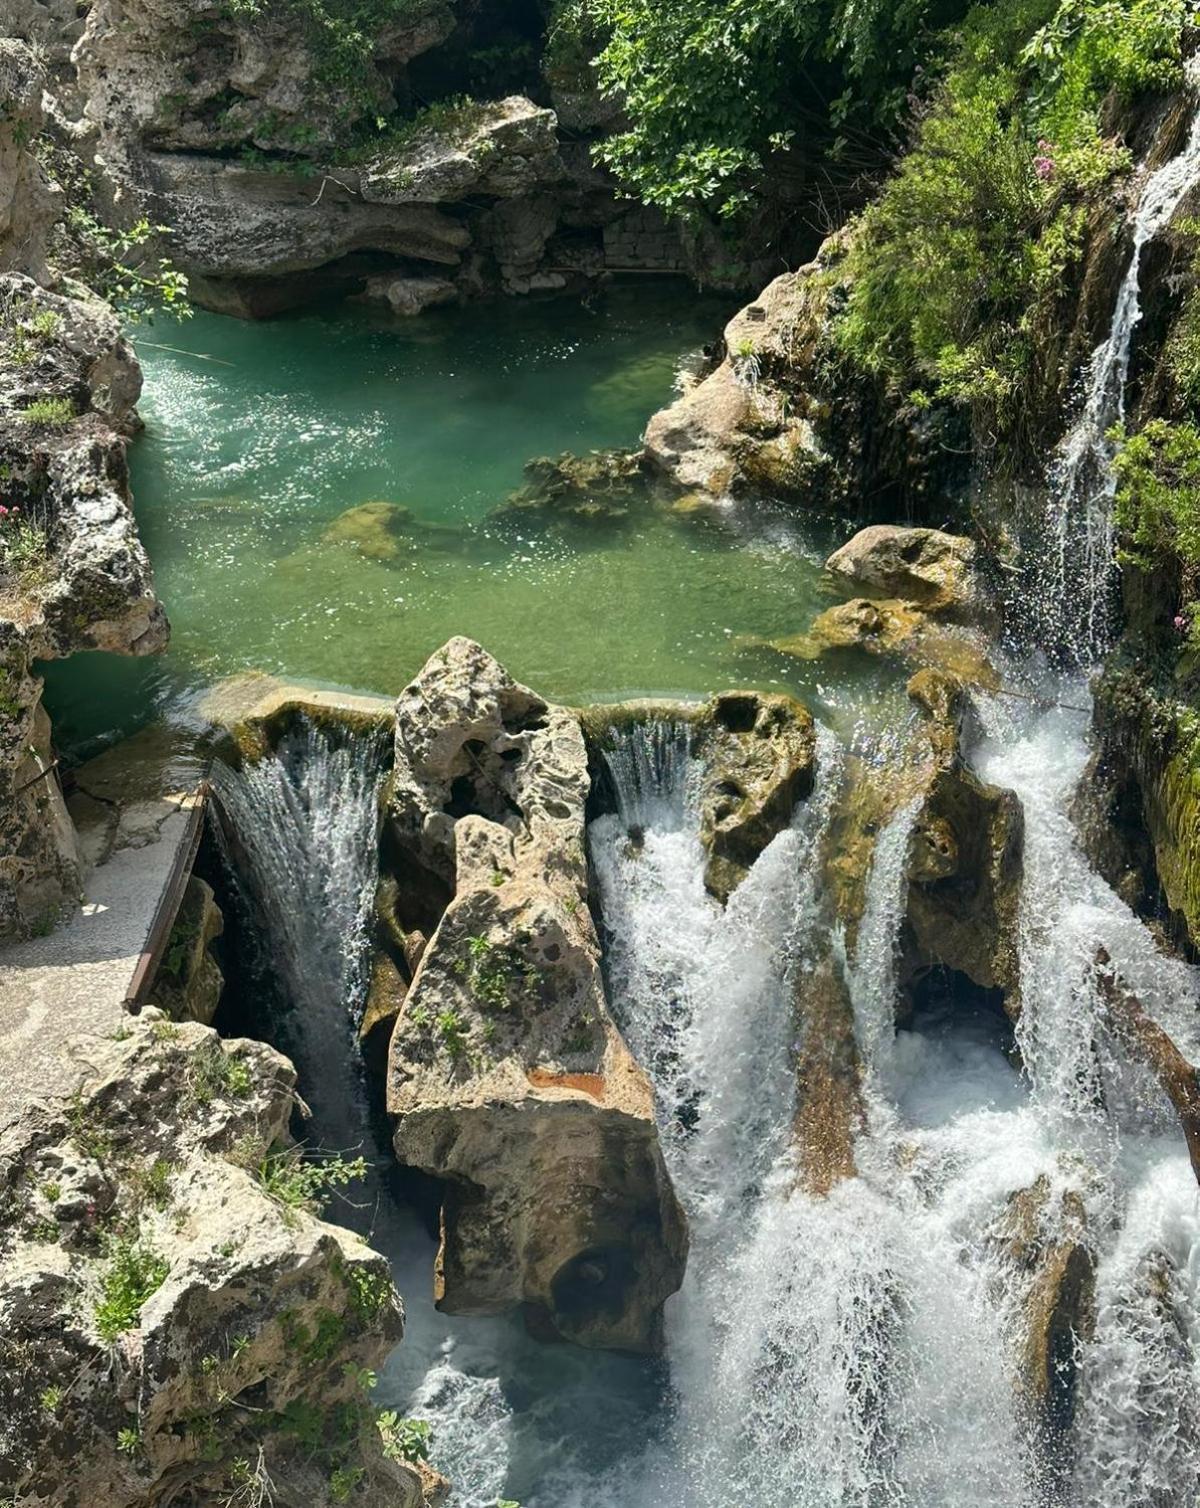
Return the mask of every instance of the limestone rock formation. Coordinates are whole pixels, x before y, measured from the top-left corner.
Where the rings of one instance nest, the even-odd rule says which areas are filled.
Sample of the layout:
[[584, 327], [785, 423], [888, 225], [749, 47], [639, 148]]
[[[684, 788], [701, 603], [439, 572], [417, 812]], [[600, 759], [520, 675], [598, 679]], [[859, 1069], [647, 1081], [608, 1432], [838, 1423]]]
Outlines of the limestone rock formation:
[[0, 459], [6, 475], [0, 530], [0, 938], [41, 923], [78, 891], [78, 863], [48, 760], [48, 727], [39, 717], [40, 684], [32, 663], [88, 649], [140, 655], [162, 648], [168, 629], [131, 513], [123, 439], [141, 386], [140, 370], [111, 310], [97, 300], [51, 295], [23, 274], [0, 277], [0, 317], [5, 345], [0, 362]]
[[853, 584], [857, 591], [873, 598], [903, 599], [926, 613], [974, 621], [987, 617], [989, 607], [986, 590], [979, 572], [978, 549], [972, 540], [936, 529], [875, 525], [862, 529], [829, 557], [824, 566], [830, 573]]
[[705, 768], [699, 795], [702, 841], [708, 854], [705, 876], [706, 887], [724, 902], [771, 840], [789, 824], [795, 807], [812, 789], [815, 767], [814, 723], [806, 708], [786, 695], [750, 692], [726, 692], [715, 697], [702, 708], [696, 722], [695, 752]]
[[825, 323], [829, 291], [825, 271], [841, 255], [839, 242], [826, 242], [817, 260], [797, 272], [780, 275], [727, 325], [724, 336], [725, 359], [702, 381], [650, 421], [644, 437], [647, 462], [682, 492], [698, 491], [713, 497], [749, 491], [813, 502], [825, 484], [828, 458], [814, 427], [821, 400], [802, 389]]
[[30, 47], [12, 36], [0, 36], [0, 181], [0, 273], [16, 270], [42, 280], [46, 277], [46, 240], [58, 212], [56, 197], [29, 145], [43, 123], [42, 94], [46, 69]]
[[386, 1095], [399, 1159], [444, 1181], [437, 1283], [438, 1305], [453, 1313], [496, 1313], [522, 1304], [539, 1326], [585, 1345], [652, 1351], [661, 1341], [661, 1305], [683, 1280], [686, 1226], [663, 1164], [653, 1118], [650, 1085], [624, 1043], [608, 1012], [587, 896], [584, 817], [589, 785], [586, 751], [578, 719], [519, 685], [474, 642], [456, 638], [436, 653], [396, 703], [395, 774], [388, 798], [388, 843], [401, 909], [417, 875], [439, 879], [449, 900], [420, 956], [392, 1038]]
[[356, 1237], [273, 1195], [266, 1172], [283, 1169], [296, 1078], [289, 1062], [259, 1043], [222, 1041], [198, 1024], [175, 1026], [151, 1012], [93, 1058], [79, 1094], [0, 1129], [0, 1321], [0, 1364], [6, 1400], [0, 1423], [0, 1492], [12, 1500], [50, 1505], [105, 1504], [107, 1508], [157, 1508], [180, 1502], [271, 1502], [279, 1508], [312, 1508], [338, 1501], [338, 1482], [355, 1484], [355, 1500], [381, 1508], [419, 1508], [442, 1501], [446, 1484], [386, 1451], [358, 1378], [383, 1360], [402, 1334], [402, 1313], [385, 1261]]

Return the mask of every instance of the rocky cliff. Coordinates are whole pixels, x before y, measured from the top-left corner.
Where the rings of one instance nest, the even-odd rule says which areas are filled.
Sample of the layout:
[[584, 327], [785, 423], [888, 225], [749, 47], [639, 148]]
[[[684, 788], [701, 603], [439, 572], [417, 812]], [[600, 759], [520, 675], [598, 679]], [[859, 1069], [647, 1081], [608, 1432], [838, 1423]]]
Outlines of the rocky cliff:
[[167, 642], [167, 619], [154, 594], [150, 566], [135, 530], [124, 452], [141, 384], [140, 369], [112, 311], [97, 299], [50, 294], [27, 276], [11, 272], [0, 279], [0, 320], [5, 338], [0, 363], [0, 498], [0, 896], [0, 937], [51, 923], [59, 907], [78, 895], [78, 854], [51, 764], [49, 733], [33, 663], [89, 649], [137, 655], [155, 652]]
[[438, 1306], [457, 1313], [493, 1314], [522, 1304], [536, 1328], [588, 1345], [652, 1351], [661, 1343], [661, 1305], [682, 1281], [688, 1234], [659, 1150], [649, 1081], [627, 1048], [608, 1010], [600, 968], [600, 950], [588, 907], [584, 823], [589, 784], [586, 748], [577, 718], [517, 684], [477, 645], [458, 638], [437, 653], [398, 699], [394, 772], [387, 806], [394, 888], [387, 893], [391, 930], [410, 937], [423, 908], [411, 892], [434, 875], [449, 899], [420, 953], [391, 1038], [386, 1095], [398, 1158], [443, 1181], [436, 1289]]
[[57, 1505], [273, 1504], [302, 1508], [354, 1499], [383, 1508], [417, 1508], [442, 1502], [446, 1485], [425, 1467], [405, 1459], [387, 1418], [379, 1421], [368, 1400], [370, 1375], [402, 1335], [403, 1314], [384, 1261], [357, 1238], [317, 1219], [315, 1190], [289, 1146], [296, 1077], [288, 1061], [259, 1043], [224, 1041], [198, 1024], [176, 1026], [152, 1012], [100, 1049], [74, 1097], [45, 1104], [0, 1129], [0, 1309], [6, 1405], [0, 1425], [0, 1489], [10, 1500]]

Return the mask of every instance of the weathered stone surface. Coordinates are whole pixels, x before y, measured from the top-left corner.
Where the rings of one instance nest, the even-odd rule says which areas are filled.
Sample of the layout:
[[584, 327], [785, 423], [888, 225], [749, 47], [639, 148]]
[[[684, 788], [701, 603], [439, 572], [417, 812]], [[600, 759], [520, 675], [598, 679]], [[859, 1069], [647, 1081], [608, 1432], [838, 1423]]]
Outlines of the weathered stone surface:
[[460, 296], [456, 283], [444, 278], [382, 274], [368, 279], [363, 295], [367, 299], [386, 303], [394, 314], [406, 317], [418, 315], [429, 308], [456, 302]]
[[824, 566], [832, 575], [853, 583], [855, 589], [875, 598], [902, 599], [919, 607], [923, 612], [978, 621], [989, 613], [987, 594], [978, 572], [978, 549], [972, 540], [935, 529], [876, 525], [861, 530], [829, 557]]
[[[324, 80], [306, 28], [288, 10], [243, 13], [213, 6], [209, 0], [95, 0], [74, 57], [90, 116], [107, 138], [136, 139], [176, 152], [210, 151], [250, 145], [263, 150], [305, 151], [335, 140], [345, 121], [347, 96]], [[380, 36], [361, 82], [369, 107], [382, 114], [394, 105], [389, 81], [407, 61], [446, 38], [454, 22], [445, 0], [414, 0]]]
[[211, 945], [224, 931], [224, 917], [207, 882], [193, 874], [189, 879], [152, 991], [152, 1002], [175, 1021], [189, 1020], [211, 1025], [217, 1010], [224, 982], [220, 969], [211, 951]]
[[436, 653], [397, 703], [395, 773], [389, 799], [389, 842], [398, 874], [411, 865], [440, 878], [453, 894], [420, 958], [391, 1043], [387, 1094], [398, 1158], [445, 1180], [437, 1302], [452, 1313], [496, 1313], [523, 1303], [542, 1325], [582, 1344], [648, 1351], [661, 1343], [661, 1305], [682, 1280], [687, 1232], [657, 1145], [649, 1082], [629, 1053], [607, 1010], [588, 898], [583, 814], [589, 787], [586, 752], [578, 720], [516, 683], [479, 645], [457, 638]]
[[377, 204], [434, 204], [461, 201], [468, 193], [513, 200], [534, 193], [541, 186], [561, 181], [565, 172], [558, 154], [555, 112], [537, 106], [522, 96], [512, 96], [495, 102], [464, 107], [461, 120], [415, 132], [397, 149], [386, 149], [364, 165], [359, 176], [359, 190], [366, 201]]
[[42, 94], [46, 69], [31, 48], [13, 36], [0, 36], [0, 189], [0, 272], [23, 271], [41, 280], [46, 277], [46, 241], [58, 212], [56, 197], [29, 145], [43, 123]]
[[787, 696], [770, 693], [726, 692], [704, 705], [697, 722], [696, 752], [705, 768], [700, 792], [701, 838], [709, 857], [705, 873], [706, 888], [725, 901], [769, 842], [789, 824], [796, 804], [811, 791], [814, 774], [815, 741], [813, 720], [805, 707]]
[[[168, 629], [130, 508], [122, 430], [129, 425], [141, 382], [140, 372], [112, 311], [97, 300], [50, 295], [25, 275], [0, 276], [0, 323], [5, 343], [0, 355], [0, 464], [5, 468], [4, 506], [10, 510], [0, 521], [0, 938], [21, 934], [52, 919], [55, 908], [78, 894], [78, 865], [64, 844], [60, 799], [50, 785], [47, 728], [36, 726], [40, 687], [32, 662], [90, 649], [141, 655], [164, 647]], [[49, 400], [54, 405], [43, 420], [29, 405]]]
[[981, 781], [963, 760], [960, 750], [961, 689], [944, 677], [940, 694], [934, 687], [932, 671], [913, 681], [914, 698], [930, 718], [931, 759], [909, 852], [907, 918], [917, 961], [933, 961], [966, 975], [977, 986], [1011, 991], [1010, 1005], [1014, 1006], [1018, 972], [1017, 933], [1024, 835], [1024, 811], [1015, 793]]
[[814, 263], [776, 278], [752, 304], [741, 310], [725, 328], [725, 357], [711, 374], [650, 421], [645, 434], [645, 455], [651, 466], [682, 491], [698, 491], [717, 496], [739, 492], [758, 492], [812, 503], [822, 498], [829, 461], [812, 423], [822, 409], [818, 397], [805, 389], [811, 378], [809, 367], [823, 331], [829, 294], [825, 271], [842, 253], [836, 237], [826, 242]]
[[[7, 1402], [0, 1421], [0, 1490], [19, 1501], [143, 1508], [177, 1502], [182, 1482], [196, 1502], [270, 1501], [282, 1508], [332, 1504], [334, 1468], [361, 1473], [356, 1496], [377, 1508], [416, 1508], [442, 1500], [445, 1484], [385, 1455], [356, 1376], [381, 1362], [402, 1333], [402, 1312], [384, 1260], [354, 1236], [274, 1199], [253, 1170], [286, 1140], [296, 1078], [289, 1062], [259, 1043], [222, 1041], [198, 1024], [172, 1026], [160, 1017], [130, 1025], [129, 1041], [109, 1043], [91, 1062], [81, 1093], [0, 1129], [0, 1196], [5, 1210], [0, 1246], [0, 1378]], [[318, 1462], [293, 1428], [301, 1419], [333, 1454]], [[140, 1275], [124, 1284], [144, 1301], [119, 1302], [113, 1276], [122, 1265]], [[270, 1495], [237, 1496], [255, 1475]]]

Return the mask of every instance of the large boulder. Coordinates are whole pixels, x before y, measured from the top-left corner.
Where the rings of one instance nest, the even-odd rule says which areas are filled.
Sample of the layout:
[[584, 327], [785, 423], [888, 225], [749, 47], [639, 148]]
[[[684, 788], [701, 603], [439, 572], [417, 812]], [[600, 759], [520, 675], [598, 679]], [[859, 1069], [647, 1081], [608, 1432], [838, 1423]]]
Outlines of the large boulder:
[[980, 575], [977, 546], [972, 540], [936, 529], [875, 525], [862, 529], [828, 558], [824, 566], [834, 577], [850, 583], [856, 592], [875, 598], [902, 599], [926, 613], [976, 621], [988, 615], [988, 594]]
[[7, 1499], [62, 1508], [84, 1503], [116, 1508], [152, 1508], [181, 1500], [210, 1503], [273, 1503], [278, 1508], [318, 1508], [341, 1500], [339, 1482], [357, 1484], [355, 1499], [375, 1508], [421, 1508], [444, 1500], [444, 1482], [386, 1450], [361, 1380], [384, 1360], [401, 1336], [404, 1316], [384, 1259], [352, 1234], [325, 1223], [285, 1190], [296, 1077], [289, 1062], [261, 1043], [224, 1041], [198, 1024], [175, 1026], [151, 1011], [114, 1041], [88, 1044], [88, 1076], [72, 1099], [49, 1103], [0, 1129], [0, 1322], [0, 1382], [6, 1402], [0, 1421], [0, 1490]]
[[395, 771], [388, 797], [388, 846], [399, 882], [393, 905], [413, 909], [403, 875], [420, 873], [443, 885], [449, 901], [420, 954], [391, 1039], [386, 1096], [398, 1159], [443, 1181], [437, 1303], [451, 1313], [498, 1313], [522, 1304], [538, 1328], [586, 1345], [650, 1351], [660, 1345], [662, 1304], [682, 1281], [687, 1243], [685, 1223], [665, 1170], [654, 1124], [651, 1087], [617, 1031], [606, 1004], [596, 935], [588, 909], [583, 817], [590, 784], [579, 720], [518, 684], [477, 644], [457, 638], [436, 653], [396, 703]]
[[644, 451], [648, 464], [679, 491], [717, 497], [739, 493], [763, 493], [812, 503], [822, 498], [829, 481], [829, 459], [815, 429], [822, 405], [811, 389], [812, 363], [824, 329], [830, 292], [825, 270], [839, 253], [838, 243], [829, 241], [813, 264], [774, 279], [756, 300], [734, 316], [724, 331], [724, 359], [700, 382], [651, 419], [645, 432]]

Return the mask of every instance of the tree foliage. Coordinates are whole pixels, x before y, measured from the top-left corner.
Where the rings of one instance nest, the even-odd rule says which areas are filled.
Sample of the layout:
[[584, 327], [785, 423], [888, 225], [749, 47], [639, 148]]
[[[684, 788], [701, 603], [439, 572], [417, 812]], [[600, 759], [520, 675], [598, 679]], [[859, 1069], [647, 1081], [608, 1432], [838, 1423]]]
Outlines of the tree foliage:
[[974, 7], [957, 36], [955, 58], [933, 100], [920, 115], [909, 152], [860, 221], [849, 261], [850, 293], [837, 338], [857, 363], [918, 403], [941, 399], [975, 405], [1002, 431], [1016, 428], [1034, 406], [1052, 410], [1043, 383], [1058, 381], [1062, 372], [1045, 343], [1056, 329], [1066, 276], [1081, 256], [1088, 218], [1132, 161], [1122, 143], [1101, 131], [1100, 106], [1105, 97], [1170, 87], [1181, 82], [1181, 36], [1187, 8], [1182, 0], [1062, 0], [1019, 0], [1012, 4]]
[[840, 128], [894, 122], [902, 110], [913, 71], [948, 0], [670, 0], [572, 0], [559, 24], [573, 15], [577, 25], [590, 24], [606, 41], [595, 65], [602, 90], [621, 97], [629, 127], [605, 140], [598, 153], [636, 197], [674, 212], [705, 204], [731, 215], [746, 207], [765, 160], [790, 147], [813, 121], [831, 143]]

